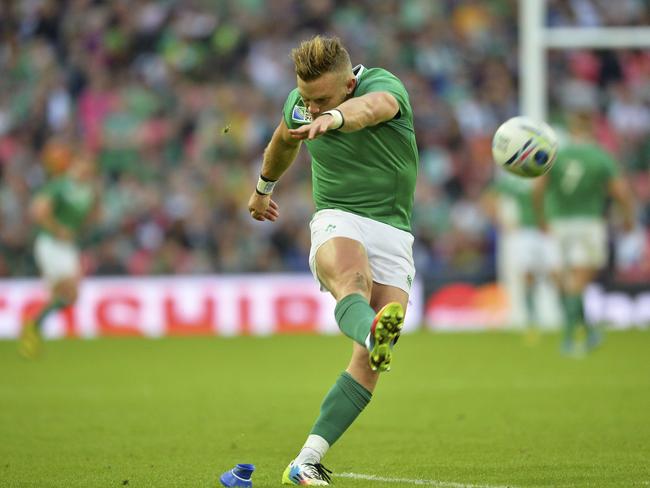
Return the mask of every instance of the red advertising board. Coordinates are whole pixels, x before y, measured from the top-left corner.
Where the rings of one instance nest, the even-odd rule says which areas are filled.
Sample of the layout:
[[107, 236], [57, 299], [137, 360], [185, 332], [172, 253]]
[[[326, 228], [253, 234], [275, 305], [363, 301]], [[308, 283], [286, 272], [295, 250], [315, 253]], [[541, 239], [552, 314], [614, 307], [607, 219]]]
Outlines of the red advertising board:
[[505, 292], [499, 285], [492, 283], [478, 286], [465, 283], [455, 283], [446, 286], [431, 294], [426, 303], [426, 309], [424, 313], [426, 326], [431, 329], [446, 331], [454, 331], [491, 329], [504, 328], [508, 325], [510, 309]]
[[[49, 337], [144, 336], [153, 337], [180, 335], [262, 335], [296, 333], [338, 333], [338, 328], [334, 319], [335, 302], [330, 294], [321, 292], [310, 274], [293, 275], [238, 275], [207, 277], [115, 278], [87, 278], [82, 285], [78, 302], [74, 307], [49, 318], [45, 326], [45, 334]], [[46, 291], [39, 280], [1, 280], [0, 285], [0, 337], [9, 338], [18, 336], [21, 324], [46, 299]], [[420, 284], [416, 282], [413, 288], [405, 326], [406, 331], [416, 329], [422, 321], [422, 293]]]

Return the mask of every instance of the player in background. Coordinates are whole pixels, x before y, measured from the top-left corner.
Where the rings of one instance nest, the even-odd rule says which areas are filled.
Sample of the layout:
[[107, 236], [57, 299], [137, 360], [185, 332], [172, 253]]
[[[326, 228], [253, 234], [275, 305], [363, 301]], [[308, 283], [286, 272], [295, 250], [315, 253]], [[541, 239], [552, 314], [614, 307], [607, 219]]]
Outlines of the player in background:
[[393, 347], [402, 327], [410, 289], [415, 272], [412, 251], [413, 238], [410, 228], [418, 161], [411, 108], [407, 92], [398, 77], [381, 68], [352, 67], [349, 56], [339, 39], [316, 36], [292, 51], [297, 77], [297, 88], [290, 93], [284, 105], [283, 116], [265, 151], [260, 178], [248, 204], [249, 212], [254, 219], [275, 221], [279, 215], [278, 206], [270, 197], [277, 181], [294, 160], [303, 140], [312, 158], [312, 185], [316, 211], [310, 223], [311, 237], [310, 268], [324, 291], [329, 291], [336, 300], [335, 317], [341, 331], [353, 340], [352, 357], [347, 367], [324, 398], [319, 415], [302, 449], [282, 474], [282, 483], [298, 485], [329, 485], [330, 472], [320, 463], [324, 455], [354, 421], [370, 401], [380, 373], [390, 368]]
[[560, 257], [561, 267], [559, 278], [565, 324], [562, 351], [567, 354], [576, 354], [576, 328], [581, 325], [586, 329], [586, 351], [591, 350], [600, 343], [601, 337], [598, 331], [586, 322], [583, 307], [583, 294], [586, 287], [606, 265], [608, 256], [606, 217], [608, 198], [613, 198], [620, 208], [623, 231], [630, 232], [634, 227], [634, 210], [630, 192], [616, 161], [596, 143], [594, 136], [595, 113], [583, 110], [568, 113], [570, 142], [560, 149], [554, 166], [550, 172], [536, 180], [533, 192], [534, 207], [540, 228], [554, 236]]
[[[487, 213], [499, 230], [499, 273], [507, 287], [516, 288], [510, 291], [510, 295], [523, 303], [523, 318], [519, 313], [513, 316], [514, 323], [526, 329], [526, 340], [528, 344], [535, 344], [539, 338], [538, 327], [541, 321], [537, 314], [535, 299], [537, 287], [546, 279], [555, 279], [559, 266], [557, 254], [552, 251], [553, 247], [550, 236], [540, 231], [538, 227], [533, 206], [533, 179], [521, 177], [498, 169], [494, 180], [482, 198], [482, 203]], [[518, 294], [523, 289], [523, 294]]]
[[30, 214], [38, 228], [34, 246], [35, 259], [41, 273], [49, 288], [49, 298], [47, 303], [23, 325], [19, 348], [20, 353], [27, 358], [34, 358], [40, 352], [43, 322], [50, 314], [70, 306], [76, 301], [82, 272], [80, 262], [80, 254], [77, 242], [81, 232], [87, 223], [92, 220], [98, 210], [98, 194], [94, 181], [94, 161], [84, 154], [79, 154], [74, 157], [68, 170], [62, 176], [52, 179], [38, 192], [31, 203]]

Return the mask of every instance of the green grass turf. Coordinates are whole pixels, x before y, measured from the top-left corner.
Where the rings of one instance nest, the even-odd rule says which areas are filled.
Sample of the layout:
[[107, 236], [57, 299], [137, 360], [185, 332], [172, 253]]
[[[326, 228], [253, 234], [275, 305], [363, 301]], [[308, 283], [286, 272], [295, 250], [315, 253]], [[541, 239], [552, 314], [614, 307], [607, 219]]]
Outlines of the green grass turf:
[[[34, 362], [23, 361], [15, 352], [16, 342], [0, 342], [0, 487], [214, 487], [219, 474], [240, 461], [256, 464], [254, 487], [278, 487], [282, 471], [299, 449], [317, 413], [322, 398], [346, 363], [352, 345], [343, 337], [298, 336], [261, 338], [125, 339], [48, 342], [45, 356]], [[421, 333], [404, 337], [397, 348], [392, 372], [384, 375], [369, 407], [327, 456], [325, 464], [336, 472], [440, 481], [428, 486], [621, 487], [650, 486], [650, 332], [610, 333], [602, 349], [582, 360], [562, 358], [557, 351], [558, 336], [544, 336], [537, 347], [525, 347], [521, 335], [494, 333], [453, 335]], [[334, 478], [337, 487], [389, 487], [417, 485], [340, 478]]]

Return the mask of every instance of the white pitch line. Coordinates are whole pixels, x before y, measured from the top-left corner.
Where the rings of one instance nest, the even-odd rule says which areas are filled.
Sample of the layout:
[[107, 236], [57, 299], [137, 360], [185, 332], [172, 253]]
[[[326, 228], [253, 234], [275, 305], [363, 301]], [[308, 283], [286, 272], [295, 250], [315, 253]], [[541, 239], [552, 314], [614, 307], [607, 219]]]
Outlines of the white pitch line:
[[398, 483], [428, 486], [439, 488], [517, 488], [512, 485], [505, 486], [499, 485], [470, 484], [454, 482], [422, 479], [398, 478], [383, 477], [381, 476], [355, 473], [338, 473], [334, 476], [345, 478], [384, 482], [393, 483]]

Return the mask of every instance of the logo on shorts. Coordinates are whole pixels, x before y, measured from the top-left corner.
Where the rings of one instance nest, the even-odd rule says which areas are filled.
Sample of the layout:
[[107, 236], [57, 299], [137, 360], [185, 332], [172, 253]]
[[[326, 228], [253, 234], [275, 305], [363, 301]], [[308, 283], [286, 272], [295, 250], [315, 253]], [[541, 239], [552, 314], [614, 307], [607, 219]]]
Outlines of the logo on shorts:
[[411, 289], [412, 285], [413, 277], [409, 274], [406, 279], [407, 283], [409, 289]]
[[332, 232], [336, 229], [336, 225], [334, 224], [330, 224], [325, 228], [325, 232], [331, 233]]

